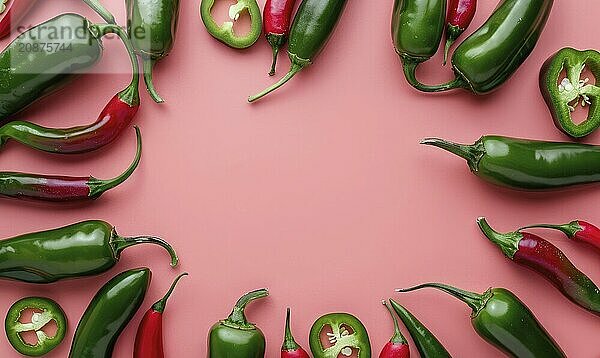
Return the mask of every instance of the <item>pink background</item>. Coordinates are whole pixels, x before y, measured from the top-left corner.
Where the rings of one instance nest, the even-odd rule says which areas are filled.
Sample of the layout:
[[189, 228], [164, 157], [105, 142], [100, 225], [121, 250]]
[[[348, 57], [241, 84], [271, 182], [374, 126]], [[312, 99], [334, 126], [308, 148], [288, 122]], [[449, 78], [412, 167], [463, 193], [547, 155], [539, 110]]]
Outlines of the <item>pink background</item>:
[[[273, 296], [247, 310], [250, 320], [259, 324], [268, 338], [268, 357], [279, 356], [285, 307], [293, 308], [293, 328], [299, 342], [307, 348], [307, 332], [318, 315], [333, 311], [348, 311], [358, 316], [368, 327], [376, 356], [391, 334], [391, 323], [379, 300], [393, 295], [422, 319], [455, 356], [501, 357], [499, 352], [478, 338], [470, 326], [467, 306], [433, 290], [397, 296], [392, 289], [428, 281], [441, 281], [479, 292], [492, 285], [510, 288], [528, 304], [570, 357], [598, 357], [597, 336], [600, 320], [570, 303], [540, 277], [507, 261], [478, 231], [474, 218], [485, 214], [496, 228], [507, 231], [537, 221], [564, 222], [578, 217], [600, 224], [600, 190], [592, 187], [562, 193], [528, 194], [498, 189], [470, 175], [464, 162], [440, 151], [417, 145], [421, 137], [438, 136], [471, 143], [483, 134], [499, 134], [551, 140], [566, 140], [554, 127], [539, 93], [537, 78], [540, 65], [551, 53], [564, 46], [600, 48], [596, 25], [600, 4], [597, 0], [557, 1], [547, 28], [529, 60], [501, 90], [489, 97], [476, 97], [462, 91], [445, 95], [422, 95], [407, 86], [391, 44], [389, 30], [392, 1], [351, 1], [330, 44], [316, 63], [278, 93], [253, 106], [246, 103], [246, 97], [274, 81], [266, 75], [271, 51], [263, 39], [248, 51], [233, 51], [208, 36], [200, 20], [197, 1], [183, 1], [179, 37], [172, 55], [156, 68], [156, 85], [168, 103], [156, 106], [143, 92], [143, 107], [136, 118], [145, 139], [144, 159], [137, 173], [125, 184], [91, 204], [67, 207], [43, 206], [4, 200], [0, 208], [3, 238], [94, 218], [111, 221], [123, 235], [157, 234], [174, 244], [181, 257], [181, 267], [171, 271], [166, 254], [155, 246], [127, 249], [117, 269], [98, 277], [44, 286], [0, 282], [0, 311], [2, 318], [12, 302], [27, 295], [45, 295], [58, 301], [66, 311], [71, 324], [64, 344], [47, 357], [66, 357], [77, 322], [97, 289], [115, 274], [141, 265], [152, 267], [154, 279], [145, 304], [119, 340], [114, 357], [130, 357], [141, 314], [162, 295], [178, 272], [189, 271], [192, 276], [181, 282], [168, 307], [165, 322], [165, 343], [168, 357], [205, 357], [207, 331], [214, 322], [226, 316], [240, 293], [267, 286]], [[13, 143], [2, 150], [0, 165], [3, 170], [112, 177], [130, 163], [134, 150], [133, 129], [104, 151], [75, 157], [59, 157], [35, 152]], [[106, 101], [128, 81], [128, 74], [87, 74], [60, 93], [34, 106], [21, 117], [47, 126], [67, 126], [92, 122]], [[557, 234], [548, 234], [585, 272], [600, 281], [599, 257], [587, 247], [572, 244]], [[34, 24], [65, 11], [80, 12], [97, 19], [79, 0], [42, 1], [25, 22]], [[127, 68], [127, 59], [118, 41], [106, 41], [106, 55], [97, 68], [99, 72], [114, 72], [114, 68]], [[422, 69], [420, 76], [431, 83], [450, 76], [450, 69], [442, 69], [439, 55]], [[496, 5], [496, 1], [482, 1], [473, 28], [478, 27]], [[103, 0], [123, 24], [125, 20], [123, 0]], [[18, 357], [1, 334], [0, 357]], [[599, 144], [600, 131], [586, 139]], [[282, 56], [280, 76], [287, 67], [287, 60]]]

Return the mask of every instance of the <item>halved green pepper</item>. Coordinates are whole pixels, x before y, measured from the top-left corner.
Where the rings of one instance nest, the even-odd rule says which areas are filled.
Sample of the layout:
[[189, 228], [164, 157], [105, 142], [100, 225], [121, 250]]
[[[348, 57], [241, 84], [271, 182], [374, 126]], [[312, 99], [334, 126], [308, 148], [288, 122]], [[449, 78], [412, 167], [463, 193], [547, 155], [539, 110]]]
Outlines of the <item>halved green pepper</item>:
[[[229, 8], [229, 16], [232, 21], [225, 22], [220, 26], [217, 24], [211, 12], [216, 0], [201, 0], [200, 11], [202, 20], [208, 32], [216, 39], [233, 48], [242, 49], [250, 47], [259, 39], [262, 29], [262, 17], [260, 8], [256, 0], [239, 0]], [[239, 36], [235, 33], [233, 28], [234, 24], [239, 18], [244, 11], [247, 11], [251, 20], [251, 25], [250, 32], [244, 36]]]
[[[332, 313], [320, 317], [313, 325], [310, 331], [309, 338], [310, 348], [314, 358], [338, 358], [340, 355], [348, 357], [356, 353], [356, 357], [361, 358], [371, 358], [371, 347], [369, 337], [366, 329], [359, 319], [347, 313]], [[322, 344], [321, 335], [324, 330], [328, 339], [328, 344]]]
[[[548, 59], [541, 68], [540, 77], [540, 89], [552, 115], [555, 124], [559, 130], [572, 137], [578, 138], [587, 136], [600, 126], [600, 87], [596, 84], [600, 76], [600, 52], [593, 50], [580, 51], [572, 48], [563, 48]], [[578, 124], [574, 122], [571, 114], [580, 103], [582, 107], [590, 105], [588, 116], [586, 120]], [[594, 84], [589, 83], [589, 78], [581, 79], [582, 74], [587, 66], [595, 78]], [[565, 76], [561, 81], [564, 70]]]
[[[61, 307], [54, 301], [48, 298], [36, 297], [28, 297], [20, 300], [13, 304], [9, 310], [5, 322], [5, 329], [9, 342], [17, 352], [27, 356], [37, 357], [47, 354], [59, 345], [63, 340], [66, 334], [67, 328], [67, 320]], [[23, 332], [35, 332], [38, 342], [34, 345], [28, 344], [21, 335]], [[57, 329], [53, 336], [48, 336], [42, 329], [54, 321]], [[34, 311], [31, 318], [31, 322], [24, 323], [20, 320], [23, 312], [30, 309]]]

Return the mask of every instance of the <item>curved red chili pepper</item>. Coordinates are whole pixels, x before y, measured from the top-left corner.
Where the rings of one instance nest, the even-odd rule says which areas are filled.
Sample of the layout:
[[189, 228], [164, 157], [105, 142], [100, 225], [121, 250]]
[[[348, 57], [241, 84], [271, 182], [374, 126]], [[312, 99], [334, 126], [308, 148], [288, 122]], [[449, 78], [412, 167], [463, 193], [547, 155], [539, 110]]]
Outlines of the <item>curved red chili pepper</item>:
[[89, 125], [57, 129], [44, 127], [23, 121], [12, 121], [0, 127], [0, 145], [4, 144], [10, 139], [17, 141], [31, 148], [43, 151], [60, 154], [76, 154], [96, 150], [114, 141], [124, 129], [130, 125], [139, 108], [139, 97], [137, 84], [132, 84], [112, 98], [107, 104], [95, 122]]
[[378, 358], [410, 358], [410, 350], [409, 345], [406, 339], [402, 334], [399, 329], [398, 322], [387, 301], [383, 300], [382, 303], [387, 309], [393, 320], [394, 328], [394, 333], [390, 340], [383, 348]]
[[562, 294], [574, 303], [596, 315], [600, 315], [600, 290], [591, 279], [578, 269], [574, 265], [561, 250], [546, 240], [534, 234], [518, 231], [504, 234], [497, 232], [491, 228], [484, 218], [479, 218], [478, 223], [482, 231], [488, 239], [502, 249], [503, 253], [510, 259], [539, 273], [552, 283]]
[[600, 229], [594, 225], [585, 221], [579, 220], [575, 220], [569, 223], [560, 225], [546, 224], [540, 224], [527, 226], [520, 229], [519, 230], [531, 228], [545, 228], [558, 230], [564, 233], [568, 238], [578, 242], [586, 243], [593, 246], [600, 251]]
[[163, 336], [162, 331], [163, 314], [166, 307], [166, 303], [173, 292], [177, 284], [182, 277], [188, 275], [188, 273], [183, 273], [177, 277], [164, 297], [153, 305], [145, 314], [139, 326], [136, 337], [133, 358], [164, 358]]
[[449, 50], [452, 45], [464, 31], [468, 28], [475, 16], [477, 4], [477, 0], [449, 0], [449, 6], [447, 15], [446, 42], [444, 54], [444, 65], [446, 64]]
[[0, 197], [57, 202], [77, 201], [95, 199], [99, 197], [105, 192], [121, 184], [131, 176], [139, 164], [141, 158], [142, 148], [141, 135], [139, 129], [135, 126], [138, 144], [135, 158], [129, 168], [115, 178], [108, 180], [102, 180], [91, 177], [73, 177], [6, 172], [0, 172]]
[[37, 0], [13, 0], [6, 4], [6, 8], [2, 14], [0, 14], [0, 39], [4, 38], [10, 35], [11, 31], [17, 27], [22, 19], [28, 12], [30, 10]]
[[267, 0], [264, 9], [264, 29], [268, 43], [271, 45], [273, 52], [273, 57], [271, 69], [268, 75], [273, 76], [275, 72], [278, 54], [280, 49], [285, 43], [289, 34], [292, 14], [296, 0]]
[[288, 307], [287, 310], [285, 328], [285, 335], [283, 344], [281, 350], [281, 358], [310, 358], [308, 354], [301, 346], [297, 344], [291, 332], [290, 323], [291, 310]]

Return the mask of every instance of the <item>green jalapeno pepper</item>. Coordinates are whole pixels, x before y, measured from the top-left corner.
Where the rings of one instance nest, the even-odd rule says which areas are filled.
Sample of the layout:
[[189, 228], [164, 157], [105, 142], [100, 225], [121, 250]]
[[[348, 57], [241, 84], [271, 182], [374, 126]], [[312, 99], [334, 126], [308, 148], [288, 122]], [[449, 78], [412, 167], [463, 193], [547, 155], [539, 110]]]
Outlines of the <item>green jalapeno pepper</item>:
[[264, 358], [266, 345], [266, 340], [263, 333], [255, 324], [248, 322], [245, 313], [246, 306], [253, 301], [262, 298], [267, 297], [269, 293], [267, 289], [260, 289], [247, 293], [238, 300], [229, 316], [225, 319], [218, 322], [211, 327], [208, 338], [208, 358]]
[[596, 146], [578, 143], [537, 141], [497, 136], [484, 136], [472, 145], [463, 145], [435, 138], [424, 139], [421, 143], [438, 147], [446, 150], [466, 160], [472, 173], [481, 178], [497, 185], [520, 190], [548, 190], [600, 181], [600, 146]]
[[151, 280], [151, 271], [145, 267], [124, 272], [116, 276], [100, 289], [92, 300], [82, 317], [76, 330], [70, 351], [69, 358], [111, 358], [118, 337], [139, 309], [144, 299]]
[[[101, 38], [108, 33], [114, 33], [120, 37], [129, 51], [134, 71], [137, 74], [137, 62], [134, 51], [125, 31], [117, 25], [107, 24], [93, 24], [81, 15], [69, 13], [60, 15], [26, 31], [16, 38], [0, 55], [0, 123], [8, 121], [10, 117], [18, 113], [42, 98], [55, 92], [77, 76], [98, 62], [102, 54], [102, 45]], [[123, 101], [131, 105], [135, 104], [138, 99], [136, 91], [133, 97], [129, 91], [122, 96]], [[52, 44], [52, 48], [44, 48], [48, 44]]]
[[482, 294], [470, 292], [446, 285], [437, 283], [427, 283], [410, 288], [395, 290], [399, 292], [408, 292], [425, 288], [435, 288], [451, 295], [465, 303], [472, 309], [471, 322], [476, 332], [486, 341], [511, 357], [519, 358], [523, 357], [564, 358], [566, 355], [537, 319], [528, 307], [515, 295], [509, 290], [502, 288], [491, 288]]
[[[63, 340], [66, 334], [67, 328], [67, 320], [61, 307], [54, 301], [48, 298], [36, 297], [28, 297], [20, 300], [13, 304], [9, 310], [5, 322], [5, 328], [8, 340], [15, 350], [21, 354], [28, 356], [36, 357], [44, 355], [56, 348]], [[28, 344], [23, 338], [21, 334], [25, 332], [34, 332], [38, 340], [35, 345]], [[42, 329], [52, 322], [56, 324], [56, 331], [53, 336], [48, 336]], [[29, 310], [33, 310], [31, 318], [31, 322], [23, 323], [21, 319], [23, 312]]]
[[[588, 78], [582, 79], [581, 76], [586, 66], [587, 66], [597, 81], [600, 76], [600, 52], [593, 50], [579, 51], [572, 48], [563, 48], [547, 60], [542, 67], [540, 74], [540, 87], [543, 97], [549, 108], [555, 124], [559, 130], [572, 137], [577, 138], [587, 136], [600, 126], [600, 88], [596, 83], [590, 84]], [[589, 106], [589, 112], [586, 120], [578, 124], [574, 123], [571, 115], [581, 100], [581, 107]], [[560, 79], [564, 70], [566, 75], [561, 81]]]
[[281, 87], [306, 67], [313, 63], [314, 59], [321, 53], [331, 36], [336, 26], [340, 19], [346, 4], [348, 0], [303, 0], [294, 18], [289, 37], [288, 53], [291, 63], [291, 67], [288, 73], [279, 81], [259, 94], [249, 97], [248, 101], [253, 102], [265, 96]]
[[144, 64], [144, 78], [146, 86], [153, 99], [157, 102], [164, 102], [157, 92], [154, 86], [152, 73], [155, 63], [168, 56], [174, 45], [178, 22], [180, 4], [180, 0], [163, 0], [159, 1], [149, 0], [126, 0], [126, 4], [128, 17], [128, 32], [131, 36], [133, 45]]
[[[256, 0], [239, 0], [229, 8], [229, 16], [232, 21], [225, 22], [221, 27], [217, 24], [211, 12], [216, 0], [202, 0], [200, 7], [201, 18], [208, 32], [216, 39], [233, 48], [242, 49], [250, 47], [259, 39], [262, 29], [262, 15], [258, 4]], [[251, 21], [250, 33], [242, 36], [236, 35], [233, 28], [235, 23], [244, 11], [248, 11]]]
[[0, 241], [0, 278], [16, 280], [31, 283], [50, 283], [65, 279], [96, 275], [106, 272], [117, 264], [123, 250], [134, 245], [146, 243], [160, 245], [171, 254], [171, 265], [176, 266], [178, 262], [177, 255], [171, 246], [163, 240], [153, 237], [120, 237], [113, 226], [103, 221], [91, 220], [82, 222], [56, 229], [28, 234], [5, 240]]
[[[340, 356], [350, 356], [355, 353], [358, 358], [371, 358], [371, 346], [367, 330], [358, 318], [346, 313], [331, 313], [318, 318], [311, 327], [309, 338], [310, 348], [314, 358], [336, 358]], [[325, 346], [321, 339], [321, 335], [325, 330], [329, 344]]]
[[[459, 88], [463, 88], [471, 91], [476, 94], [484, 94], [495, 90], [510, 78], [532, 52], [544, 28], [550, 13], [554, 0], [503, 0], [484, 24], [457, 47], [452, 57], [452, 64], [456, 78], [448, 83], [433, 86], [420, 83], [416, 77], [416, 69], [420, 63], [416, 56], [408, 56], [407, 49], [402, 49], [403, 42], [396, 43], [397, 50], [400, 54], [407, 53], [402, 59], [405, 77], [414, 88], [426, 92], [439, 92]], [[396, 31], [401, 34], [405, 31], [409, 34], [422, 28], [426, 22], [422, 21], [416, 21], [418, 27], [413, 29], [412, 17], [410, 21], [398, 22]], [[427, 43], [430, 49], [439, 43], [437, 32], [434, 36], [429, 34]], [[414, 38], [409, 44], [418, 43]], [[401, 36], [397, 39], [406, 39], [407, 36]], [[425, 12], [417, 12], [422, 17]], [[434, 27], [437, 31], [438, 26], [436, 22]]]
[[391, 298], [389, 301], [392, 307], [407, 328], [420, 354], [421, 358], [450, 358], [451, 356], [447, 350], [429, 329], [424, 325], [410, 312], [404, 307]]
[[447, 0], [395, 0], [392, 19], [392, 36], [395, 49], [398, 54], [405, 65], [412, 64], [416, 65], [429, 59], [434, 56], [438, 49], [444, 32]]

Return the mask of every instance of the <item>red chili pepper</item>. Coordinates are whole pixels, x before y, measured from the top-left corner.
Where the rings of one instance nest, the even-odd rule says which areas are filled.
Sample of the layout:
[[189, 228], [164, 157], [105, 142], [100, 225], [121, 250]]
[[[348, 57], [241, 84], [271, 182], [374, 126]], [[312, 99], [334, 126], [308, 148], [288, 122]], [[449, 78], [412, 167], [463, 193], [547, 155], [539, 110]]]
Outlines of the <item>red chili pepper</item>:
[[387, 301], [383, 300], [382, 303], [387, 309], [393, 320], [394, 328], [394, 333], [390, 340], [384, 347], [379, 356], [379, 358], [410, 358], [410, 350], [409, 345], [406, 339], [402, 334], [399, 329], [398, 322], [392, 310]]
[[5, 12], [0, 12], [0, 39], [4, 38], [10, 35], [11, 31], [18, 26], [21, 20], [27, 13], [32, 7], [35, 4], [36, 0], [13, 0], [6, 4]]
[[0, 145], [4, 144], [10, 139], [17, 141], [31, 148], [52, 153], [65, 154], [71, 154], [82, 153], [96, 150], [114, 141], [124, 129], [128, 127], [139, 109], [139, 97], [137, 79], [125, 89], [111, 99], [100, 114], [96, 122], [89, 125], [69, 128], [48, 128], [23, 121], [12, 121], [0, 127]]
[[502, 249], [503, 253], [510, 259], [539, 273], [547, 279], [572, 302], [596, 315], [600, 315], [600, 290], [591, 279], [579, 270], [575, 266], [561, 250], [546, 240], [534, 234], [523, 232], [499, 233], [492, 229], [484, 218], [479, 218], [478, 223], [482, 231], [488, 239]]
[[273, 52], [273, 57], [272, 66], [269, 75], [273, 76], [275, 72], [278, 54], [280, 49], [285, 43], [289, 34], [292, 14], [296, 0], [267, 0], [264, 9], [264, 29], [268, 43], [271, 45]]
[[177, 277], [164, 297], [153, 305], [145, 314], [139, 326], [135, 341], [134, 354], [134, 358], [164, 358], [163, 338], [162, 329], [163, 315], [167, 301], [173, 292], [177, 284], [182, 277], [188, 275], [188, 273], [183, 273]]
[[468, 27], [471, 23], [476, 13], [477, 0], [449, 0], [449, 6], [447, 15], [446, 42], [444, 54], [444, 65], [446, 64], [449, 50], [451, 46]]
[[115, 178], [107, 180], [102, 180], [91, 177], [80, 177], [52, 176], [32, 174], [8, 172], [0, 172], [0, 197], [6, 197], [10, 198], [57, 202], [77, 201], [95, 199], [99, 197], [105, 192], [121, 184], [129, 178], [137, 168], [141, 158], [142, 147], [141, 134], [136, 126], [136, 132], [138, 144], [135, 158], [129, 168]]
[[539, 224], [527, 226], [520, 229], [519, 230], [530, 228], [546, 228], [558, 230], [564, 233], [568, 238], [577, 242], [581, 242], [589, 244], [600, 250], [600, 229], [593, 224], [580, 220], [575, 220], [569, 223], [560, 225], [546, 224]]
[[297, 344], [291, 332], [290, 323], [291, 310], [288, 307], [286, 316], [285, 333], [284, 341], [281, 350], [281, 358], [310, 358], [308, 354], [301, 346]]

